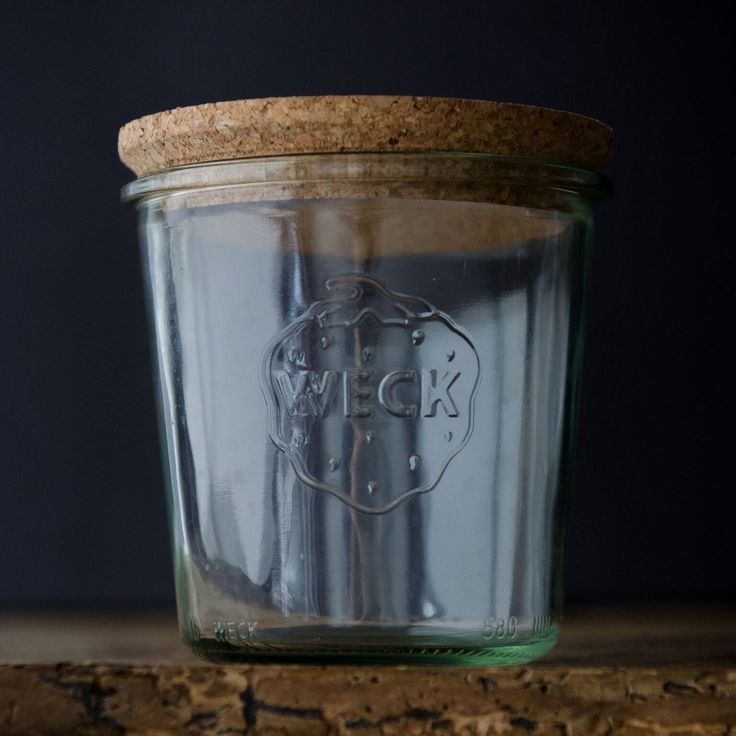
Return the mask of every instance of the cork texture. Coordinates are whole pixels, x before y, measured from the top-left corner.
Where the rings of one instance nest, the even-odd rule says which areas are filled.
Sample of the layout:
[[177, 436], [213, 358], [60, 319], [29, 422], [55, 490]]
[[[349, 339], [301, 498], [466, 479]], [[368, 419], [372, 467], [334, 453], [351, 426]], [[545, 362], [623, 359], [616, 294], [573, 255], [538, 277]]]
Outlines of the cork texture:
[[612, 155], [612, 130], [599, 121], [577, 114], [520, 104], [451, 98], [384, 96], [306, 96], [228, 101], [178, 108], [153, 114], [131, 121], [120, 129], [118, 147], [121, 160], [139, 177], [177, 166], [254, 157], [311, 153], [410, 152], [444, 151], [520, 156], [565, 163], [590, 170], [599, 170]]
[[44, 734], [84, 736], [206, 736], [244, 734], [263, 736], [472, 736], [666, 736], [728, 736], [736, 726], [736, 669], [728, 667], [557, 667], [454, 669], [255, 666], [247, 667], [41, 664], [24, 666], [0, 666], [0, 732], [5, 736]]
[[388, 736], [404, 734], [439, 736], [733, 736], [736, 732], [736, 607], [721, 603], [675, 608], [667, 605], [607, 606], [569, 610], [558, 646], [541, 661], [522, 667], [331, 666], [262, 664], [223, 666], [198, 663], [180, 642], [174, 614], [59, 614], [0, 613], [0, 735], [5, 736], [59, 735], [202, 736], [253, 734], [259, 736]]

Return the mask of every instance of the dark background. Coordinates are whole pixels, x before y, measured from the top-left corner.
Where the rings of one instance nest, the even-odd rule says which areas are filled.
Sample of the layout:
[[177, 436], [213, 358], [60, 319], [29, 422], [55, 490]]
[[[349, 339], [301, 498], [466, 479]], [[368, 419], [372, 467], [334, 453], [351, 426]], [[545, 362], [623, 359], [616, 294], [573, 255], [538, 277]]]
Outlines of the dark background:
[[131, 118], [166, 108], [221, 99], [315, 93], [377, 93], [464, 96], [540, 104], [597, 116], [616, 129], [616, 152], [607, 171], [616, 183], [616, 197], [599, 209], [591, 289], [577, 472], [567, 570], [567, 591], [573, 600], [736, 597], [736, 551], [733, 516], [733, 416], [726, 401], [734, 373], [724, 354], [734, 344], [733, 310], [734, 250], [732, 77], [726, 73], [734, 36], [723, 5], [574, 2], [224, 2], [172, 2], [3, 3], [0, 13], [0, 188], [0, 605], [172, 604], [173, 593], [134, 215], [119, 205], [119, 187], [132, 177], [116, 159], [116, 129]]

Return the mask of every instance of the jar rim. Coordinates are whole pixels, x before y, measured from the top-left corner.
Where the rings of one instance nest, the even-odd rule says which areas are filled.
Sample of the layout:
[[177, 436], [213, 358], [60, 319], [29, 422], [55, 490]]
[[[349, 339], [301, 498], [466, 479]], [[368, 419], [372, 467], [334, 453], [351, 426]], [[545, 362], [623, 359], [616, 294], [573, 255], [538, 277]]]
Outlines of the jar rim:
[[595, 200], [607, 198], [612, 195], [612, 182], [607, 176], [599, 172], [545, 159], [484, 153], [432, 152], [398, 152], [316, 153], [267, 156], [212, 161], [175, 166], [135, 179], [122, 187], [121, 198], [124, 203], [134, 205], [154, 197], [219, 189], [296, 184], [306, 182], [325, 185], [342, 181], [365, 182], [390, 182], [397, 186], [409, 182], [438, 181], [502, 185], [557, 190]]

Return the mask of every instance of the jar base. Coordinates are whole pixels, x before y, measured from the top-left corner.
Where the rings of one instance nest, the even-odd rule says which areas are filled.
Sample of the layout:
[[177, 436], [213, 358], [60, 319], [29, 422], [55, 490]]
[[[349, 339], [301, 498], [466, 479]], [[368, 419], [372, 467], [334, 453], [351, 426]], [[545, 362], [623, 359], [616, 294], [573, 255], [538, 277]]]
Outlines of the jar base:
[[[453, 636], [448, 647], [448, 636], [423, 637], [420, 645], [407, 645], [406, 640], [369, 643], [371, 638], [376, 640], [376, 632], [356, 632], [346, 641], [325, 643], [316, 631], [311, 642], [301, 640], [278, 643], [273, 640], [234, 644], [212, 638], [184, 639], [185, 643], [201, 658], [216, 663], [285, 663], [320, 664], [324, 663], [345, 664], [409, 664], [425, 666], [445, 665], [458, 666], [497, 666], [526, 664], [543, 656], [555, 646], [559, 632], [558, 627], [553, 625], [545, 636], [511, 644], [479, 642], [466, 640], [462, 644]], [[282, 639], [289, 639], [289, 630], [281, 634]]]

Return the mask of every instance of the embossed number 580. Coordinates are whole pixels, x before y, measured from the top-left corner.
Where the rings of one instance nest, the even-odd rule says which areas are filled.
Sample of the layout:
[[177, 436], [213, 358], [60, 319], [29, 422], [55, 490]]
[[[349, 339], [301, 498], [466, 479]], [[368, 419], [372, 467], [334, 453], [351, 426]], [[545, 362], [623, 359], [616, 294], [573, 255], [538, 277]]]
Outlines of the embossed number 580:
[[488, 617], [484, 619], [483, 626], [483, 638], [490, 639], [502, 640], [507, 638], [511, 639], [515, 638], [518, 628], [518, 622], [516, 616], [511, 616], [507, 618], [499, 617]]

